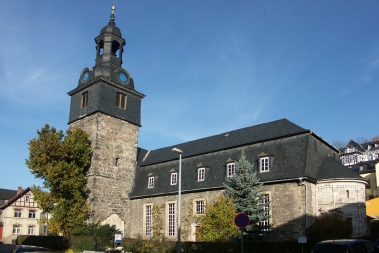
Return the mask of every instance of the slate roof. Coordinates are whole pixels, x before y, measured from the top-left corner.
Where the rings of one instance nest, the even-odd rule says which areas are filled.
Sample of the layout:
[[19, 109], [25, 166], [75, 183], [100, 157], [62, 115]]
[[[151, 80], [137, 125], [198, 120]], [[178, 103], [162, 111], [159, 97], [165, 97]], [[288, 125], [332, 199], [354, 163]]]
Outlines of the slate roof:
[[1, 189], [0, 190], [0, 206], [4, 204], [6, 200], [8, 200], [15, 196], [17, 194], [17, 190]]
[[318, 169], [317, 178], [319, 180], [340, 179], [356, 179], [360, 180], [365, 181], [362, 177], [355, 173], [350, 169], [346, 167], [331, 157], [325, 157], [325, 158], [319, 170]]
[[17, 192], [16, 190], [16, 195], [13, 195], [13, 197], [9, 199], [8, 200], [7, 202], [2, 204], [1, 206], [0, 204], [0, 209], [3, 210], [7, 207], [14, 203], [16, 200], [23, 196], [28, 192], [31, 191], [31, 188], [29, 187], [25, 189], [17, 193]]
[[257, 143], [295, 135], [302, 133], [310, 133], [310, 130], [305, 129], [285, 119], [278, 120], [253, 126], [231, 131], [216, 135], [188, 142], [151, 151], [141, 150], [142, 157], [138, 156], [138, 164], [140, 167], [178, 159], [177, 154], [172, 153], [171, 150], [175, 147], [183, 151], [183, 158], [185, 158], [222, 150], [243, 146], [249, 144]]
[[[298, 180], [299, 176], [315, 182], [329, 178], [365, 180], [352, 172], [336, 160], [339, 151], [311, 131], [300, 127], [286, 119], [279, 120], [216, 135], [172, 146], [150, 151], [143, 149], [138, 149], [138, 165], [136, 171], [135, 186], [129, 198], [137, 198], [161, 195], [177, 194], [178, 185], [170, 185], [170, 174], [178, 169], [178, 154], [170, 152], [173, 147], [183, 150], [182, 165], [182, 192], [190, 192], [224, 188], [223, 184], [226, 183], [226, 162], [232, 160], [238, 160], [243, 149], [247, 158], [253, 165], [261, 182], [272, 183], [288, 180]], [[260, 173], [258, 164], [259, 158], [262, 154], [272, 157], [270, 171], [266, 173]], [[205, 181], [197, 181], [197, 171], [198, 167], [205, 167]], [[154, 176], [154, 187], [150, 189], [146, 186], [149, 176]], [[318, 151], [314, 151], [314, 143], [317, 139], [321, 144]]]

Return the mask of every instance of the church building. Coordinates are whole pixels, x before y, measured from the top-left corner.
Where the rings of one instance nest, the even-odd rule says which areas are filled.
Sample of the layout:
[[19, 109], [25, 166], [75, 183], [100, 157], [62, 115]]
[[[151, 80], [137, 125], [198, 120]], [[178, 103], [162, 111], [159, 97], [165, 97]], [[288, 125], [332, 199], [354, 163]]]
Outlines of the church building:
[[[161, 232], [167, 239], [176, 240], [178, 211], [177, 200], [179, 176], [182, 181], [182, 217], [191, 214], [202, 215], [208, 205], [225, 190], [224, 185], [227, 179], [235, 174], [235, 163], [244, 152], [264, 186], [265, 199], [270, 202], [270, 219], [261, 223], [273, 225], [268, 234], [275, 240], [296, 240], [301, 236], [306, 236], [307, 230], [313, 223], [320, 209], [326, 211], [339, 207], [353, 224], [353, 236], [366, 235], [365, 194], [366, 180], [344, 167], [339, 160], [339, 151], [315, 133], [299, 126], [284, 118], [274, 121], [231, 131], [208, 137], [154, 150], [148, 150], [138, 146], [138, 137], [141, 124], [141, 102], [145, 95], [137, 91], [130, 73], [122, 68], [123, 50], [126, 42], [115, 22], [114, 7], [109, 22], [95, 39], [96, 47], [96, 59], [94, 68], [84, 68], [80, 74], [78, 85], [68, 93], [71, 98], [69, 121], [69, 128], [82, 128], [89, 134], [93, 153], [88, 178], [90, 213], [89, 222], [98, 222], [114, 225], [123, 232], [125, 237], [135, 237], [139, 235], [146, 239], [154, 235], [152, 227], [157, 220], [153, 215], [154, 210], [162, 224]], [[182, 230], [183, 240], [197, 240], [195, 233], [199, 226], [193, 218], [182, 222]], [[171, 152], [174, 147], [181, 151], [181, 167], [182, 175], [179, 175], [179, 154]]]

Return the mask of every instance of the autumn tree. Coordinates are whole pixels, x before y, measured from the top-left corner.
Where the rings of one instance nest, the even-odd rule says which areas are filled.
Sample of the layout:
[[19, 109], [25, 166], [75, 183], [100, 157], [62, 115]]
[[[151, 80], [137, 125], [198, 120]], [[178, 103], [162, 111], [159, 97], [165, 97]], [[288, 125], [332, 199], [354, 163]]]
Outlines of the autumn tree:
[[236, 215], [236, 210], [235, 205], [232, 199], [228, 199], [223, 194], [216, 199], [214, 203], [207, 205], [205, 211], [204, 215], [199, 217], [198, 221], [201, 225], [199, 229], [196, 233], [199, 237], [201, 241], [226, 241], [234, 237], [238, 236], [239, 231], [238, 227], [234, 224], [234, 219]]
[[[237, 213], [243, 213], [249, 216], [250, 224], [247, 228], [248, 231], [254, 228], [256, 229], [259, 222], [269, 219], [269, 212], [270, 204], [266, 197], [263, 193], [263, 186], [253, 169], [253, 165], [246, 159], [246, 156], [243, 151], [240, 158], [236, 163], [236, 170], [235, 174], [231, 177], [227, 179], [227, 183], [225, 184], [226, 190], [225, 194], [229, 199], [233, 199], [236, 207]], [[265, 230], [268, 228], [267, 227], [261, 228]]]
[[54, 128], [46, 124], [41, 130], [37, 130], [38, 137], [33, 139], [28, 143], [30, 153], [26, 163], [34, 177], [43, 179], [43, 187], [33, 185], [32, 190], [39, 206], [42, 209], [50, 215], [50, 219], [47, 220], [49, 233], [56, 234], [70, 235], [73, 230], [85, 225], [88, 213], [88, 206], [86, 202], [88, 191], [86, 184], [86, 173], [90, 167], [91, 149], [87, 133], [80, 129], [68, 129], [65, 136], [62, 130], [58, 131]]

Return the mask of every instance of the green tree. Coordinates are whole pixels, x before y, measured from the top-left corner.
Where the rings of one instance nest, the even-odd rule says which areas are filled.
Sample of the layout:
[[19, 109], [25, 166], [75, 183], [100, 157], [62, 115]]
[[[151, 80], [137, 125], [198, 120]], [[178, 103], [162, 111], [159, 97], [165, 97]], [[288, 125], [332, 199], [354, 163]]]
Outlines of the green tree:
[[[262, 184], [253, 169], [253, 165], [247, 160], [243, 151], [240, 158], [236, 163], [236, 172], [234, 176], [227, 179], [227, 183], [223, 185], [226, 187], [226, 196], [234, 201], [236, 207], [237, 213], [243, 213], [249, 216], [250, 224], [247, 228], [248, 231], [253, 229], [253, 227], [255, 231], [257, 229], [256, 224], [264, 220], [269, 219], [269, 213], [270, 203], [267, 201], [265, 201], [265, 197], [263, 193], [263, 188]], [[263, 228], [267, 230], [267, 227]]]
[[236, 210], [235, 205], [232, 199], [227, 199], [225, 195], [220, 195], [215, 201], [212, 205], [207, 205], [204, 215], [199, 217], [198, 222], [202, 225], [196, 233], [199, 237], [201, 241], [226, 241], [234, 237], [238, 236], [239, 231], [238, 227], [234, 224], [234, 219], [236, 215]]
[[91, 153], [91, 149], [87, 133], [81, 129], [70, 129], [66, 131], [66, 135], [64, 135], [62, 130], [58, 131], [54, 128], [46, 124], [41, 130], [37, 130], [38, 137], [33, 139], [28, 143], [30, 153], [26, 163], [32, 173], [37, 178], [43, 179], [43, 187], [33, 185], [32, 190], [38, 204], [45, 212], [49, 213], [51, 217], [47, 220], [49, 233], [56, 234], [70, 235], [72, 230], [85, 225], [85, 221], [88, 215], [88, 206], [86, 202], [88, 195], [88, 190], [86, 186], [86, 173], [90, 167]]
[[309, 239], [312, 241], [320, 241], [328, 239], [342, 239], [351, 238], [352, 228], [352, 224], [350, 219], [345, 219], [344, 214], [339, 208], [335, 208], [337, 209], [332, 209], [328, 211], [324, 211], [320, 209], [320, 216], [316, 217], [316, 221], [313, 223], [309, 229]]

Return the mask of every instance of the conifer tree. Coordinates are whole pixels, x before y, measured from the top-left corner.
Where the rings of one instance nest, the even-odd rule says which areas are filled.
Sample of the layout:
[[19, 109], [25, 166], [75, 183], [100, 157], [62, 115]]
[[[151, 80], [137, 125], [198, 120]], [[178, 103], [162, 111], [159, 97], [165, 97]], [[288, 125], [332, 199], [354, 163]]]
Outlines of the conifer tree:
[[[247, 160], [244, 152], [242, 152], [240, 159], [236, 162], [235, 169], [235, 174], [231, 177], [227, 179], [227, 183], [223, 185], [227, 188], [225, 193], [227, 197], [233, 199], [236, 206], [237, 213], [243, 213], [249, 216], [250, 224], [247, 228], [248, 231], [253, 229], [261, 221], [265, 220], [269, 218], [269, 203], [264, 203], [265, 197], [263, 193], [263, 184], [259, 180], [256, 173], [253, 169], [253, 165]], [[266, 227], [260, 229], [268, 229]]]
[[91, 153], [91, 149], [87, 133], [81, 129], [67, 130], [66, 135], [62, 131], [58, 131], [54, 128], [46, 124], [41, 130], [37, 131], [38, 137], [33, 139], [28, 143], [30, 153], [26, 163], [32, 173], [37, 178], [43, 179], [43, 187], [37, 186], [32, 187], [33, 193], [40, 208], [51, 215], [51, 218], [47, 220], [49, 233], [57, 234], [70, 235], [72, 231], [85, 225], [85, 221], [88, 216], [88, 206], [86, 202], [88, 191], [86, 184], [86, 173], [90, 167]]

